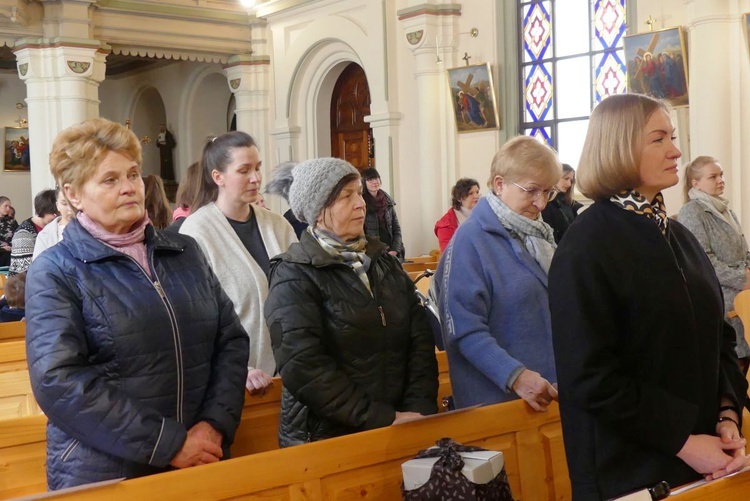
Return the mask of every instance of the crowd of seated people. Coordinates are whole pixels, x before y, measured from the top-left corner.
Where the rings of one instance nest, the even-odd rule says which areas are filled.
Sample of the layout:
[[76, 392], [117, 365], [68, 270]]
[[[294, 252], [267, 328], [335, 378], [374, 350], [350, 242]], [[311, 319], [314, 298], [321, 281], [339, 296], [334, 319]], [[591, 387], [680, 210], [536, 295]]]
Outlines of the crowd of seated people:
[[[172, 216], [158, 179], [142, 178], [140, 143], [128, 128], [96, 118], [62, 131], [53, 144], [50, 167], [59, 187], [53, 240], [34, 255], [26, 280], [27, 349], [33, 392], [48, 418], [48, 485], [55, 489], [124, 476], [129, 478], [228, 459], [246, 391], [262, 395], [278, 376], [283, 382], [278, 440], [282, 448], [391, 425], [436, 413], [438, 380], [434, 338], [412, 282], [401, 265], [406, 255], [393, 198], [383, 190], [376, 169], [359, 171], [343, 159], [319, 158], [278, 166], [265, 192], [283, 197], [291, 208], [284, 217], [260, 205], [262, 178], [259, 145], [245, 132], [228, 132], [205, 143], [201, 160], [188, 169]], [[558, 399], [574, 499], [609, 499], [664, 480], [675, 486], [699, 478], [720, 478], [748, 465], [741, 426], [748, 385], [738, 359], [750, 357], [739, 322], [727, 317], [733, 295], [750, 285], [750, 256], [739, 222], [723, 197], [721, 166], [714, 158], [697, 159], [687, 168], [686, 201], [678, 222], [667, 217], [661, 191], [676, 184], [679, 153], [666, 104], [644, 95], [608, 97], [594, 110], [577, 171], [561, 163], [555, 150], [528, 136], [513, 137], [498, 150], [488, 167], [488, 192], [481, 196], [477, 180], [461, 178], [452, 189], [452, 207], [434, 227], [443, 253], [433, 283], [449, 365], [454, 402], [460, 408], [521, 399], [540, 413]], [[9, 199], [0, 196], [0, 227], [10, 232]], [[573, 197], [577, 177], [581, 192], [594, 202], [584, 213]]]

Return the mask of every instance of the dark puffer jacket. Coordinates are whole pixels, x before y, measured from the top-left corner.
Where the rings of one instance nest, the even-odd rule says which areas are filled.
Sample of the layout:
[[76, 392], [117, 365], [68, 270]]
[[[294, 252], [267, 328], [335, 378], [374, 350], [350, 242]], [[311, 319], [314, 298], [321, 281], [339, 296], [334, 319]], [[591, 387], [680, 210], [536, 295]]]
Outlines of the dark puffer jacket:
[[190, 237], [147, 229], [146, 238], [150, 267], [156, 278], [153, 282], [136, 261], [96, 240], [74, 220], [65, 229], [64, 240], [43, 253], [30, 267], [26, 285], [27, 355], [34, 396], [49, 419], [47, 431], [47, 477], [51, 490], [120, 477], [135, 477], [165, 470], [185, 441], [186, 431], [199, 421], [206, 421], [224, 436], [225, 458], [238, 425], [244, 400], [248, 339], [228, 299], [196, 243]]
[[435, 413], [438, 383], [433, 336], [423, 310], [417, 301], [413, 285], [396, 258], [387, 254], [385, 246], [378, 241], [368, 239], [367, 253], [372, 260], [368, 274], [374, 297], [350, 267], [332, 258], [309, 233], [304, 232], [299, 243], [293, 244], [288, 251], [272, 260], [269, 295], [265, 307], [265, 314], [271, 335], [275, 357], [284, 384], [278, 442], [283, 447], [386, 426], [393, 422], [396, 411], [410, 411], [427, 415]]
[[[389, 250], [395, 251], [400, 259], [403, 260], [405, 256], [405, 248], [403, 242], [401, 229], [395, 209], [396, 204], [394, 200], [389, 194], [382, 190], [381, 191], [387, 199], [387, 206], [384, 219], [385, 229], [391, 239]], [[365, 232], [368, 237], [376, 238], [380, 238], [380, 225], [377, 214], [377, 208], [373, 197], [367, 192], [365, 187], [364, 196], [367, 206], [365, 220]]]

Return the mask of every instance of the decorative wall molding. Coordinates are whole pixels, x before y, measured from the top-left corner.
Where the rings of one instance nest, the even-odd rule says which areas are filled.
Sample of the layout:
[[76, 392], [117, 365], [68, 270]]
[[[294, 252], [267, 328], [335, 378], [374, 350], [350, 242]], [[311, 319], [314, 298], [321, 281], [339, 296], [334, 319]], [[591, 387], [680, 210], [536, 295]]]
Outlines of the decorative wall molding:
[[399, 22], [413, 17], [417, 17], [426, 15], [435, 16], [461, 16], [461, 4], [455, 3], [436, 5], [430, 4], [422, 4], [399, 10], [397, 13]]
[[422, 39], [424, 34], [424, 30], [416, 30], [418, 31], [411, 32], [406, 34], [406, 36], [407, 40], [410, 45], [417, 45]]
[[78, 61], [68, 60], [67, 65], [72, 72], [78, 74], [82, 74], [87, 72], [91, 65], [91, 63], [89, 62]]

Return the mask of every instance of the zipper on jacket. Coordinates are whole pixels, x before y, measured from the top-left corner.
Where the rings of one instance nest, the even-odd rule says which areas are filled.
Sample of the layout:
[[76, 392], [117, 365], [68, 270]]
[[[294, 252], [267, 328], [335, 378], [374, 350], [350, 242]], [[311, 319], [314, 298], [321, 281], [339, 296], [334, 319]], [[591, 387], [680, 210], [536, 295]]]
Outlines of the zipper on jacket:
[[377, 288], [378, 284], [375, 278], [375, 273], [373, 273], [373, 276], [370, 280], [371, 288], [374, 301], [375, 300], [379, 314], [381, 319], [381, 323], [383, 327], [386, 327], [387, 325], [386, 319], [383, 307], [380, 303], [377, 292]]
[[80, 443], [79, 439], [74, 439], [69, 445], [63, 452], [61, 456], [61, 460], [62, 462], [66, 462], [67, 460]]
[[382, 306], [378, 305], [378, 310], [380, 314], [382, 324], [383, 328], [387, 326], [384, 311]]
[[172, 327], [173, 340], [175, 348], [177, 380], [177, 393], [176, 420], [181, 423], [183, 422], [183, 408], [184, 392], [183, 369], [183, 363], [181, 341], [177, 325], [176, 316], [172, 307], [157, 277], [153, 261], [153, 250], [149, 256], [149, 262], [155, 278], [153, 280], [148, 272], [134, 259], [130, 256], [126, 256], [133, 261], [144, 274], [157, 292], [161, 299], [167, 311]]
[[[184, 363], [182, 353], [181, 340], [177, 326], [176, 316], [172, 307], [157, 277], [157, 279], [152, 282], [154, 287], [161, 298], [164, 305], [167, 310], [172, 326], [172, 331], [175, 348], [177, 383], [177, 413], [176, 418], [179, 422], [183, 422], [183, 409], [184, 389], [183, 366]], [[152, 269], [154, 269], [153, 262], [151, 258], [151, 263]], [[155, 270], [153, 275], [156, 276]]]

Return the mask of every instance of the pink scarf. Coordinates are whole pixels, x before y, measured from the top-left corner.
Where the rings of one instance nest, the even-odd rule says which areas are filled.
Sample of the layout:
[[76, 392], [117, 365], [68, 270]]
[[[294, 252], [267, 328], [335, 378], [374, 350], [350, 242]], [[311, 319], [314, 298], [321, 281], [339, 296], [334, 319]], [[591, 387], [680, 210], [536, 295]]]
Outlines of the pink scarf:
[[187, 218], [190, 214], [191, 213], [190, 208], [184, 207], [179, 207], [173, 211], [173, 221], [175, 221], [182, 218]]
[[96, 239], [108, 246], [132, 258], [151, 276], [147, 255], [145, 240], [145, 229], [151, 222], [147, 214], [144, 214], [143, 218], [134, 224], [128, 233], [120, 234], [110, 233], [89, 217], [84, 212], [78, 212], [77, 218], [82, 227], [86, 230]]

